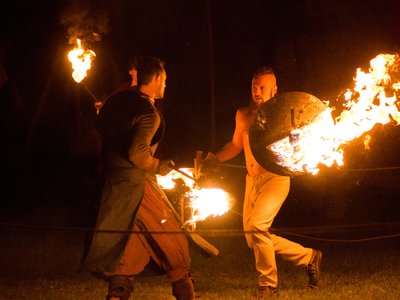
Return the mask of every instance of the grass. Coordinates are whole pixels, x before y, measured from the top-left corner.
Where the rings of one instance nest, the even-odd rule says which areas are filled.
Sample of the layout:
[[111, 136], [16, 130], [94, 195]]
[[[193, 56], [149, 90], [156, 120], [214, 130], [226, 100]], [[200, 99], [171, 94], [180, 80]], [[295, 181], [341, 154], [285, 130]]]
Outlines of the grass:
[[[395, 300], [400, 299], [400, 286], [398, 282], [400, 275], [400, 238], [389, 238], [360, 242], [341, 243], [332, 239], [352, 239], [400, 233], [398, 226], [390, 229], [364, 228], [339, 232], [328, 232], [307, 236], [287, 236], [292, 240], [323, 251], [321, 286], [317, 291], [306, 288], [306, 277], [303, 271], [277, 257], [280, 299], [351, 300]], [[104, 300], [107, 292], [107, 283], [84, 270], [80, 264], [84, 241], [84, 232], [68, 230], [55, 230], [19, 229], [0, 225], [0, 300], [27, 299], [65, 300], [69, 299]], [[398, 221], [399, 192], [390, 188], [379, 189], [360, 184], [349, 176], [324, 176], [311, 179], [301, 177], [293, 181], [293, 188], [273, 225], [279, 228], [368, 223]], [[196, 292], [201, 300], [221, 299], [226, 300], [253, 299], [252, 295], [257, 287], [257, 273], [255, 269], [253, 252], [246, 247], [244, 236], [204, 236], [221, 251], [217, 257], [206, 258], [192, 247], [192, 273], [196, 283]], [[85, 227], [82, 212], [85, 196], [80, 185], [75, 189], [67, 188], [55, 177], [51, 181], [36, 180], [34, 193], [27, 189], [26, 196], [34, 195], [33, 199], [26, 200], [27, 205], [17, 204], [10, 208], [0, 208], [0, 222], [58, 226]], [[166, 275], [159, 275], [149, 268], [135, 279], [135, 290], [130, 300], [153, 300], [174, 299], [171, 293], [171, 285]], [[198, 229], [236, 229], [241, 227], [241, 204], [239, 200], [234, 211], [223, 216], [209, 219], [199, 225]], [[243, 175], [240, 171], [236, 184], [231, 187], [240, 200], [243, 196]], [[317, 240], [313, 237], [321, 237], [326, 240]], [[76, 180], [76, 176], [65, 176]]]
[[[0, 235], [0, 299], [104, 299], [107, 292], [107, 283], [82, 269], [79, 263], [83, 245], [83, 235], [75, 232], [46, 232], [30, 230], [1, 230]], [[312, 241], [296, 238], [300, 243], [321, 249], [324, 253], [321, 286], [319, 290], [311, 290], [306, 287], [306, 277], [304, 272], [288, 263], [277, 258], [279, 279], [280, 299], [400, 299], [400, 288], [398, 284], [400, 259], [399, 239], [390, 239], [350, 244]], [[248, 249], [242, 236], [226, 237], [205, 237], [221, 251], [217, 257], [206, 258], [192, 247], [192, 270], [199, 299], [224, 299], [228, 300], [251, 299], [257, 283], [257, 273], [254, 266], [254, 258], [252, 252]], [[166, 275], [157, 274], [149, 268], [136, 279], [135, 291], [130, 299], [175, 299], [171, 294], [171, 287]]]

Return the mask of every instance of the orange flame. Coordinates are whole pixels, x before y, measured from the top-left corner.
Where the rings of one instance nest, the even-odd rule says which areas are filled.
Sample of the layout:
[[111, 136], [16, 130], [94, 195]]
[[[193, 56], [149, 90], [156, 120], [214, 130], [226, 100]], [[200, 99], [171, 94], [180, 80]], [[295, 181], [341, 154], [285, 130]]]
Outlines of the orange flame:
[[[193, 180], [188, 178], [181, 173], [180, 173], [175, 170], [171, 170], [168, 175], [162, 176], [158, 174], [156, 175], [158, 184], [164, 189], [171, 189], [175, 188], [175, 180], [178, 179], [182, 179], [187, 186], [193, 188], [194, 184]], [[193, 176], [193, 174], [190, 168], [180, 168], [179, 170], [191, 176]]]
[[348, 90], [345, 94], [345, 110], [333, 121], [330, 107], [319, 115], [313, 123], [303, 128], [296, 129], [290, 133], [297, 138], [291, 140], [287, 137], [266, 147], [275, 154], [278, 159], [278, 164], [296, 173], [303, 172], [315, 174], [319, 172], [318, 164], [323, 164], [329, 167], [336, 162], [338, 166], [343, 166], [343, 150], [341, 146], [361, 136], [370, 130], [377, 124], [387, 124], [393, 120], [397, 126], [400, 121], [400, 113], [396, 94], [400, 88], [400, 83], [393, 78], [394, 72], [398, 72], [400, 61], [398, 55], [380, 54], [370, 61], [370, 69], [367, 73], [358, 68], [355, 80], [355, 86], [353, 90]]
[[[186, 221], [185, 224], [195, 225], [195, 222], [202, 221], [211, 216], [219, 216], [224, 214], [229, 211], [232, 206], [234, 198], [227, 192], [219, 188], [199, 188], [193, 180], [174, 170], [165, 176], [156, 175], [158, 184], [164, 189], [173, 189], [175, 186], [175, 179], [182, 179], [188, 188], [188, 191], [185, 196], [189, 198], [189, 203], [191, 211], [191, 219]], [[179, 170], [193, 177], [193, 173], [190, 168], [180, 168]]]
[[68, 54], [68, 58], [72, 65], [73, 71], [72, 76], [75, 81], [79, 83], [87, 76], [87, 72], [91, 67], [91, 63], [94, 59], [96, 55], [91, 49], [83, 49], [82, 44], [80, 39], [76, 39], [76, 44], [72, 50]]
[[192, 210], [192, 218], [185, 223], [195, 223], [204, 220], [210, 216], [219, 216], [224, 214], [230, 210], [232, 201], [233, 199], [231, 195], [222, 189], [218, 188], [203, 188], [199, 189], [193, 189], [190, 199], [190, 203]]

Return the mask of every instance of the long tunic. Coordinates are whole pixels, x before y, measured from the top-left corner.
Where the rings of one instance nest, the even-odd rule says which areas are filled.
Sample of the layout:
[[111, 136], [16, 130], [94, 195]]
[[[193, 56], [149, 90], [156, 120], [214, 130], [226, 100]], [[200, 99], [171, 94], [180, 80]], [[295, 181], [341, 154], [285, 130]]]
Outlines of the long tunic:
[[[96, 224], [97, 231], [106, 230], [128, 231], [132, 229], [143, 194], [146, 173], [155, 171], [159, 162], [153, 155], [164, 132], [164, 123], [162, 115], [153, 105], [154, 101], [136, 90], [130, 89], [115, 94], [106, 102], [99, 113], [97, 126], [102, 138], [102, 148], [105, 166], [105, 180], [102, 188], [101, 201]], [[91, 272], [111, 272], [115, 271], [119, 263], [130, 233], [95, 232], [87, 255], [83, 263]]]

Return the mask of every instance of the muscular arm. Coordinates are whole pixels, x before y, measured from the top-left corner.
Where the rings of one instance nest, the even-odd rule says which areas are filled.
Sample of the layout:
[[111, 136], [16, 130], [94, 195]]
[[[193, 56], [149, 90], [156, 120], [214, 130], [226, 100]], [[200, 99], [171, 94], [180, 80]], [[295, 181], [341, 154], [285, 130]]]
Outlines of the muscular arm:
[[235, 124], [235, 128], [231, 141], [225, 144], [219, 151], [215, 153], [215, 155], [218, 159], [221, 162], [226, 161], [235, 157], [243, 150], [243, 137], [244, 133], [242, 121], [242, 114], [241, 110], [236, 111]]
[[154, 152], [155, 150], [151, 148], [150, 144], [152, 139], [158, 128], [160, 124], [160, 117], [158, 113], [151, 109], [148, 109], [136, 117], [134, 124], [137, 129], [135, 134], [132, 140], [129, 150], [129, 158], [132, 163], [139, 168], [149, 172], [156, 170], [159, 160], [153, 157]]

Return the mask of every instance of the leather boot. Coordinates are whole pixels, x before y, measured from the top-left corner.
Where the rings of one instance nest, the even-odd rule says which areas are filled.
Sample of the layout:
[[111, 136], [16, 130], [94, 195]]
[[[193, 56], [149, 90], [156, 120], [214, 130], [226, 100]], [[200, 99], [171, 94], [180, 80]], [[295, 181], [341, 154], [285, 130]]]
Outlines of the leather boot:
[[195, 294], [193, 281], [191, 277], [190, 276], [186, 276], [186, 277], [176, 281], [172, 282], [172, 292], [174, 296], [175, 296], [177, 300], [191, 300], [195, 299]]
[[106, 297], [107, 300], [115, 298], [122, 300], [128, 300], [133, 290], [133, 286], [132, 282], [128, 277], [120, 276], [114, 276], [109, 279], [109, 282], [108, 293]]
[[313, 249], [311, 259], [306, 269], [306, 271], [308, 278], [308, 286], [313, 289], [318, 288], [318, 285], [320, 277], [320, 273], [322, 257], [322, 252], [318, 250]]

